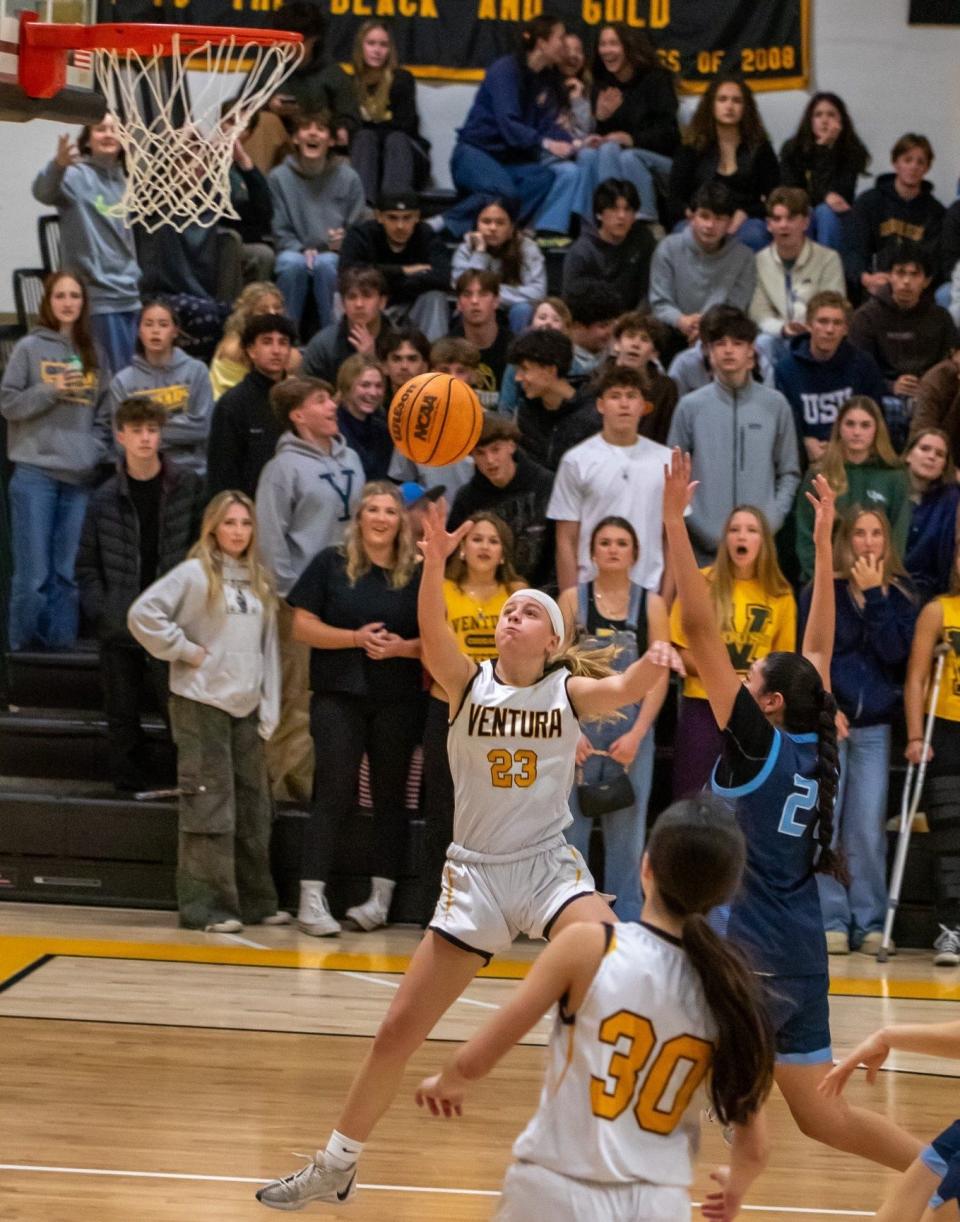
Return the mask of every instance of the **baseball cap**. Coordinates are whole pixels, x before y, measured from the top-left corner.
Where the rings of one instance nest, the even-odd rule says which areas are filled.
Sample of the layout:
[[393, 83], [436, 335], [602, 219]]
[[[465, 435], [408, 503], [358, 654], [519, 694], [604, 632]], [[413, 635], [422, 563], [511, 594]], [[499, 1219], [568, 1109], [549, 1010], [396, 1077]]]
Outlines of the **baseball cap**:
[[419, 482], [409, 481], [401, 484], [399, 488], [406, 509], [410, 509], [423, 500], [434, 502], [440, 499], [446, 491], [445, 486], [438, 485], [426, 490]]
[[415, 191], [385, 191], [378, 197], [377, 209], [382, 212], [397, 211], [419, 211], [421, 207], [419, 197]]

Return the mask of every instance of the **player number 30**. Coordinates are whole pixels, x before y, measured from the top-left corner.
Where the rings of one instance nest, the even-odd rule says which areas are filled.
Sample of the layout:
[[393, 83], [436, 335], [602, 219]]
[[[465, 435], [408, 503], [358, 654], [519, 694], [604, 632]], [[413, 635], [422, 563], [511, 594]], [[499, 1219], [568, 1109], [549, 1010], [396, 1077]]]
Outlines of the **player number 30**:
[[534, 751], [522, 749], [512, 753], [502, 748], [491, 750], [486, 756], [491, 769], [491, 782], [495, 788], [510, 788], [514, 786], [521, 788], [531, 787], [537, 778], [537, 756]]
[[[646, 1131], [667, 1136], [676, 1128], [711, 1064], [714, 1049], [710, 1042], [685, 1034], [666, 1041], [648, 1068], [648, 1063], [657, 1042], [655, 1030], [649, 1019], [627, 1010], [621, 1010], [605, 1018], [598, 1029], [601, 1043], [617, 1046], [623, 1040], [624, 1051], [613, 1051], [605, 1078], [591, 1077], [590, 1087], [592, 1113], [599, 1118], [615, 1121], [637, 1096], [633, 1111], [639, 1126]], [[643, 1072], [643, 1079], [637, 1093], [637, 1082]]]

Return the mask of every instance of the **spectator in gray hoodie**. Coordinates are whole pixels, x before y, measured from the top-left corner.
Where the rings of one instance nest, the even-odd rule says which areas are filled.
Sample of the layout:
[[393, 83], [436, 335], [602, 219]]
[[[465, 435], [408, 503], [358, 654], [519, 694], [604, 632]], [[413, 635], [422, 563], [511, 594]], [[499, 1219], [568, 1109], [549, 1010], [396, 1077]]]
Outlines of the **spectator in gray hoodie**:
[[279, 627], [282, 675], [282, 705], [279, 725], [267, 748], [267, 763], [276, 799], [306, 802], [312, 797], [314, 754], [309, 724], [309, 648], [292, 640], [292, 612], [284, 600], [310, 562], [326, 548], [340, 543], [366, 482], [361, 461], [340, 435], [333, 387], [322, 380], [306, 377], [283, 380], [270, 391], [270, 404], [282, 432], [274, 457], [264, 466], [257, 488], [256, 505], [263, 557], [273, 573], [280, 596]]
[[269, 739], [277, 724], [279, 704], [279, 671], [276, 635], [275, 597], [269, 575], [258, 559], [254, 506], [241, 492], [225, 491], [213, 499], [204, 513], [200, 537], [185, 560], [147, 588], [131, 606], [126, 620], [131, 634], [153, 656], [170, 663], [170, 719], [178, 750], [179, 820], [177, 896], [181, 927], [236, 934], [246, 924], [287, 924], [291, 918], [278, 910], [269, 857], [272, 809], [261, 741]]
[[75, 145], [67, 134], [59, 138], [56, 156], [34, 180], [32, 191], [38, 202], [58, 208], [64, 266], [82, 272], [89, 285], [91, 327], [107, 375], [126, 366], [133, 355], [140, 302], [139, 289], [140, 273], [132, 231], [120, 218], [109, 214], [109, 209], [120, 202], [126, 185], [115, 121], [108, 113], [98, 124], [84, 126]]
[[40, 326], [14, 346], [0, 385], [0, 409], [8, 423], [7, 456], [15, 466], [9, 485], [13, 563], [9, 629], [10, 648], [21, 651], [35, 644], [49, 648], [67, 648], [77, 640], [79, 601], [74, 569], [87, 504], [97, 466], [107, 455], [110, 438], [101, 406], [104, 388], [89, 324], [88, 301], [84, 285], [70, 272], [58, 272], [48, 278], [39, 311]]
[[709, 564], [716, 555], [724, 522], [735, 507], [748, 504], [761, 510], [774, 533], [780, 528], [791, 508], [800, 477], [797, 437], [791, 409], [783, 395], [754, 381], [756, 326], [746, 315], [729, 310], [723, 322], [705, 338], [714, 375], [711, 383], [682, 397], [672, 419], [668, 443], [692, 454], [693, 477], [698, 483], [687, 524], [700, 565]]
[[213, 400], [209, 371], [203, 362], [186, 354], [176, 346], [178, 322], [172, 306], [160, 300], [151, 300], [144, 305], [138, 330], [137, 351], [130, 364], [116, 375], [110, 385], [107, 399], [111, 428], [115, 427], [117, 409], [122, 402], [134, 396], [148, 399], [163, 408], [166, 417], [162, 432], [162, 452], [176, 465], [190, 469], [201, 475], [206, 474], [206, 453], [213, 408]]
[[273, 235], [277, 252], [274, 275], [294, 321], [301, 324], [308, 291], [312, 286], [321, 330], [332, 321], [338, 266], [338, 254], [347, 227], [362, 219], [365, 208], [364, 190], [358, 174], [344, 159], [329, 157], [334, 136], [329, 115], [323, 112], [300, 114], [293, 139], [295, 151], [270, 173], [268, 181], [273, 201]]
[[687, 225], [682, 231], [669, 235], [654, 250], [651, 263], [649, 298], [652, 311], [656, 318], [681, 332], [688, 343], [693, 344], [698, 339], [701, 316], [711, 305], [727, 303], [745, 311], [751, 303], [756, 283], [756, 267], [753, 253], [741, 242], [728, 236], [734, 209], [732, 198], [723, 184], [711, 182], [701, 186], [693, 197]]

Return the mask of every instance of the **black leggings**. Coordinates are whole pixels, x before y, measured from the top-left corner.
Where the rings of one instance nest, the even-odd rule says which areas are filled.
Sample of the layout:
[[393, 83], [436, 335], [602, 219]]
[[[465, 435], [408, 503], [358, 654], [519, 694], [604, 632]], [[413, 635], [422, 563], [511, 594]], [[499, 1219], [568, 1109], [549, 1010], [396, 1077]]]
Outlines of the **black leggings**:
[[431, 917], [439, 895], [447, 849], [453, 837], [454, 787], [448, 761], [447, 744], [449, 703], [430, 695], [428, 704], [423, 742], [424, 780], [422, 807], [424, 818], [424, 849], [421, 873], [424, 924]]
[[315, 746], [316, 766], [312, 811], [304, 832], [300, 878], [325, 881], [329, 878], [346, 816], [356, 811], [359, 770], [364, 752], [368, 755], [372, 796], [376, 826], [371, 872], [375, 876], [396, 880], [401, 870], [408, 821], [405, 805], [405, 791], [412, 753], [422, 734], [423, 698], [391, 702], [339, 693], [315, 693], [311, 705], [311, 732]]
[[934, 757], [928, 766], [921, 808], [925, 810], [930, 830], [930, 843], [934, 859], [935, 885], [935, 912], [937, 921], [950, 927], [960, 926], [960, 723], [936, 717], [932, 739]]

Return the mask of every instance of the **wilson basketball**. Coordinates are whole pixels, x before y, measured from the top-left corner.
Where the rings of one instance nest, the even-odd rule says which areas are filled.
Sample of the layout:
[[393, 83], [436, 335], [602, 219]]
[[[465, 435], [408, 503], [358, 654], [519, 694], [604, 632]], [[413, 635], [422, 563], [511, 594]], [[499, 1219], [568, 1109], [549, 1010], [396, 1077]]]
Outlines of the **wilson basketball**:
[[483, 421], [483, 412], [476, 394], [470, 386], [448, 374], [439, 372], [428, 372], [410, 379], [396, 392], [388, 412], [388, 423], [391, 437], [397, 449], [417, 465], [442, 466], [454, 463], [466, 457], [473, 449], [479, 437]]

